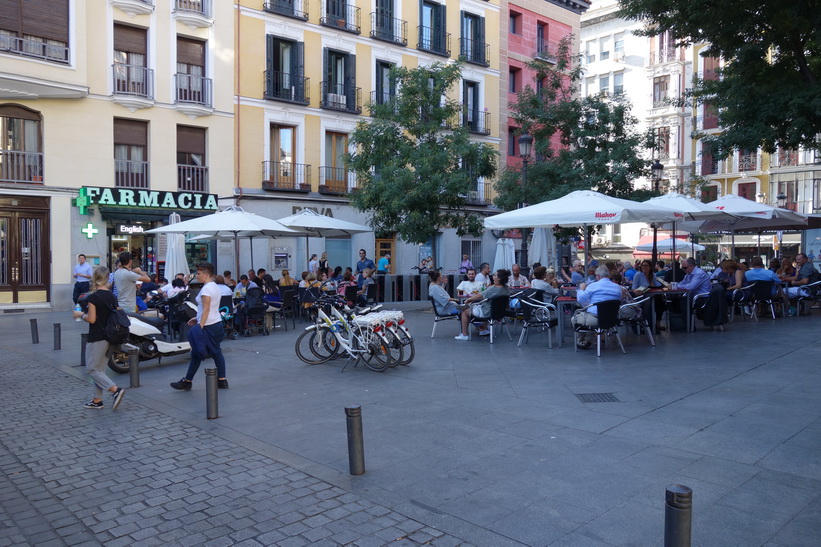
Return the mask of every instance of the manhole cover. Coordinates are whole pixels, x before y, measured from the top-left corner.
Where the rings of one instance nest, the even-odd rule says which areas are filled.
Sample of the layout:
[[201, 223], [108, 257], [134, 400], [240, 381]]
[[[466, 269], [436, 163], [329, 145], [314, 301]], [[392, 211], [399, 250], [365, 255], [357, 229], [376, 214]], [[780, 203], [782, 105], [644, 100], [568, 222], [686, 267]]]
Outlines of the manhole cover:
[[577, 398], [584, 403], [595, 403], [616, 402], [620, 400], [611, 393], [588, 393], [586, 394], [576, 394]]

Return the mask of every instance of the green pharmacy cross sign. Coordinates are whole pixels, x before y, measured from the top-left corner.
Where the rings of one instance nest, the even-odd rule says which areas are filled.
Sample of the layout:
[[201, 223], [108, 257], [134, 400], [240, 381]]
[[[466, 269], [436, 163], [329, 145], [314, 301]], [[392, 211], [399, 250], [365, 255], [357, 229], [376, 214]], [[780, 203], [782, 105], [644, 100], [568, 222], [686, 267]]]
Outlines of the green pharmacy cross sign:
[[179, 211], [218, 211], [217, 195], [194, 192], [174, 192], [140, 189], [89, 187], [81, 187], [74, 203], [81, 215], [88, 215], [91, 205], [130, 207], [140, 209], [161, 209]]
[[99, 233], [99, 229], [95, 228], [94, 227], [92, 223], [88, 223], [87, 226], [81, 229], [81, 232], [85, 233], [88, 239], [92, 239], [95, 234]]

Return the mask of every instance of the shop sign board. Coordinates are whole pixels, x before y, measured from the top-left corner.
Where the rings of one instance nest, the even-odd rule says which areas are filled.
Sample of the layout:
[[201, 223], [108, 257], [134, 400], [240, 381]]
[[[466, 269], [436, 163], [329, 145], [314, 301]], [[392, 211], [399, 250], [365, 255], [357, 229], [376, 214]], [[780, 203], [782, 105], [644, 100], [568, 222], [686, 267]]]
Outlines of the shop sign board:
[[75, 200], [75, 204], [79, 209], [80, 214], [89, 214], [89, 208], [93, 205], [103, 205], [125, 207], [161, 209], [183, 211], [218, 211], [217, 195], [192, 192], [175, 192], [144, 189], [111, 188], [97, 187], [81, 187], [78, 196]]

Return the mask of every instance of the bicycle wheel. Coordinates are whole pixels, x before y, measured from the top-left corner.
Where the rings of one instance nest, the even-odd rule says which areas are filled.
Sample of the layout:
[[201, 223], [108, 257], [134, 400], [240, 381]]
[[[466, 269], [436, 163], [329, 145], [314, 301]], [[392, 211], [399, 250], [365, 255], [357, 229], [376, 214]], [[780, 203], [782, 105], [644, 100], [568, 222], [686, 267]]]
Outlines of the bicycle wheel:
[[398, 364], [405, 366], [409, 365], [413, 360], [415, 356], [415, 349], [414, 340], [406, 329], [400, 326], [396, 331], [404, 347], [404, 360]]
[[395, 367], [404, 361], [404, 347], [400, 338], [393, 330], [387, 329], [385, 332], [385, 337], [389, 348], [391, 359], [390, 367]]
[[365, 349], [359, 355], [366, 367], [374, 371], [381, 372], [390, 366], [391, 356], [390, 350], [386, 341], [371, 330], [361, 329], [355, 334], [359, 337], [358, 346], [360, 341], [365, 345]]
[[319, 356], [314, 352], [313, 347], [317, 342], [317, 332], [328, 329], [317, 328], [303, 331], [297, 339], [295, 343], [295, 351], [298, 358], [307, 364], [314, 365], [326, 362], [331, 357], [323, 357]]
[[318, 358], [324, 359], [325, 361], [330, 360], [336, 357], [340, 349], [340, 345], [339, 341], [331, 330], [326, 328], [323, 328], [316, 331], [310, 342], [310, 349], [314, 355]]

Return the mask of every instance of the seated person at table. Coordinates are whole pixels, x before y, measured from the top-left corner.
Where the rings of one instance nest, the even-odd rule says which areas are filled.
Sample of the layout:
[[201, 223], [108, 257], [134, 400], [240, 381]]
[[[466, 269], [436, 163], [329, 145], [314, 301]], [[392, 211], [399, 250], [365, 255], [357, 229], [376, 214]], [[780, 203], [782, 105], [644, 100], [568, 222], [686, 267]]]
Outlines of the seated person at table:
[[[590, 267], [589, 267], [587, 271], [586, 283], [592, 283], [597, 281], [596, 270], [596, 268]], [[607, 269], [606, 267], [605, 265], [605, 269]], [[608, 271], [609, 273], [609, 268]]]
[[476, 275], [476, 281], [482, 283], [486, 287], [491, 284], [489, 277], [490, 271], [490, 266], [487, 262], [480, 264], [479, 270]]
[[221, 296], [232, 296], [233, 292], [231, 288], [226, 285], [224, 277], [221, 275], [217, 275], [215, 278], [215, 282], [219, 288]]
[[694, 258], [688, 257], [682, 265], [682, 269], [686, 274], [683, 280], [678, 283], [678, 289], [682, 289], [687, 290], [690, 297], [704, 293], [709, 293], [711, 289], [711, 283], [708, 274], [703, 270], [697, 266]]
[[665, 273], [663, 278], [667, 283], [678, 282], [682, 281], [685, 275], [681, 265], [678, 260], [673, 260], [670, 268]]
[[755, 257], [750, 261], [751, 269], [746, 274], [747, 281], [751, 283], [757, 281], [770, 281], [773, 283], [772, 290], [772, 296], [776, 296], [778, 288], [781, 283], [781, 279], [770, 269], [765, 269], [763, 261], [760, 257]]
[[527, 288], [531, 286], [526, 276], [520, 274], [521, 270], [519, 264], [513, 264], [511, 270], [511, 274], [508, 285], [511, 289], [516, 288]]
[[183, 279], [179, 278], [174, 278], [170, 284], [166, 286], [161, 289], [167, 298], [170, 298], [181, 292], [185, 290], [185, 284]]
[[810, 293], [803, 286], [813, 282], [818, 277], [818, 273], [812, 263], [808, 260], [807, 255], [803, 253], [799, 253], [795, 259], [795, 263], [797, 270], [794, 276], [784, 279], [790, 282], [791, 286], [786, 289], [787, 297], [792, 300]]
[[725, 267], [729, 260], [725, 259], [725, 260], [720, 261], [718, 265], [710, 275], [710, 280], [716, 280], [723, 283], [727, 281], [728, 275]]
[[283, 269], [281, 273], [282, 276], [279, 282], [279, 286], [282, 287], [297, 285], [298, 283], [294, 278], [290, 277], [288, 269]]
[[374, 270], [369, 268], [365, 268], [361, 273], [358, 285], [359, 289], [357, 293], [359, 295], [359, 299], [360, 303], [365, 304], [367, 301], [367, 290], [368, 286], [375, 283], [373, 276]]
[[630, 261], [625, 261], [623, 265], [624, 270], [623, 274], [624, 278], [628, 283], [632, 284], [633, 278], [637, 272], [637, 268], [636, 270], [633, 265]]
[[791, 257], [784, 257], [781, 262], [781, 266], [776, 272], [779, 277], [783, 281], [789, 282], [796, 274], [796, 270], [793, 266], [793, 262]]
[[427, 273], [430, 281], [429, 288], [429, 295], [433, 300], [436, 311], [439, 315], [459, 315], [467, 306], [460, 306], [457, 299], [450, 297], [444, 287], [444, 280], [439, 271], [435, 270]]
[[569, 277], [563, 270], [562, 274], [566, 281], [570, 283], [575, 286], [577, 286], [583, 282], [584, 282], [583, 269], [583, 263], [579, 260], [574, 260], [572, 264], [572, 269]]
[[476, 280], [476, 271], [473, 267], [468, 268], [466, 273], [467, 279], [462, 281], [457, 287], [458, 294], [463, 295], [469, 295], [479, 293], [481, 293], [484, 285]]
[[249, 280], [248, 276], [243, 274], [240, 278], [239, 283], [236, 288], [235, 297], [241, 298], [245, 296], [248, 289], [253, 288], [258, 288], [258, 285], [254, 282]]
[[337, 294], [345, 297], [346, 289], [352, 286], [357, 286], [357, 282], [353, 280], [352, 271], [346, 271], [343, 276], [342, 281], [339, 282], [337, 286]]
[[[462, 310], [461, 320], [462, 330], [461, 334], [454, 338], [458, 340], [469, 340], [468, 332], [470, 315], [480, 318], [489, 318], [491, 314], [491, 304], [489, 299], [499, 296], [509, 296], [510, 292], [507, 285], [510, 274], [509, 270], [499, 269], [492, 278], [493, 284], [482, 294], [475, 294], [466, 300], [465, 304], [479, 304]], [[482, 323], [479, 331], [479, 336], [490, 335], [484, 323]]]
[[308, 280], [309, 272], [307, 271], [303, 271], [301, 275], [301, 279], [302, 279], [299, 283], [299, 288], [304, 288], [308, 286]]
[[[743, 270], [738, 263], [733, 260], [727, 260], [723, 267], [726, 274], [725, 286], [727, 291], [726, 296], [728, 304], [733, 304], [733, 291], [740, 289], [746, 285], [745, 275]], [[745, 297], [749, 297], [748, 293]]]
[[235, 289], [237, 283], [236, 282], [231, 276], [231, 271], [225, 270], [223, 273], [224, 284], [229, 287], [232, 291]]
[[[548, 274], [547, 268], [543, 266], [539, 266], [534, 269], [534, 279], [531, 284], [531, 288], [544, 291], [545, 295], [557, 296], [559, 292], [555, 285], [546, 279]], [[553, 273], [553, 281], [555, 284], [555, 273]]]
[[[634, 291], [641, 289], [656, 288], [663, 286], [656, 276], [652, 274], [652, 264], [650, 260], [642, 260], [638, 270], [633, 278], [632, 289]], [[653, 298], [653, 305], [655, 306], [656, 318], [656, 331], [667, 330], [661, 323], [661, 318], [664, 307], [664, 297], [659, 295]]]
[[[577, 289], [577, 300], [579, 305], [587, 308], [576, 311], [571, 319], [572, 325], [590, 326], [594, 327], [598, 325], [597, 308], [594, 304], [610, 300], [621, 300], [623, 295], [621, 287], [609, 279], [610, 273], [606, 266], [601, 265], [595, 271], [596, 281], [588, 284], [583, 282]], [[578, 343], [579, 348], [584, 349], [590, 348], [595, 337], [595, 333], [584, 333]]]
[[269, 312], [278, 310], [282, 305], [282, 301], [279, 289], [273, 278], [270, 274], [265, 273], [261, 279], [264, 293], [263, 299], [268, 305], [267, 311]]

